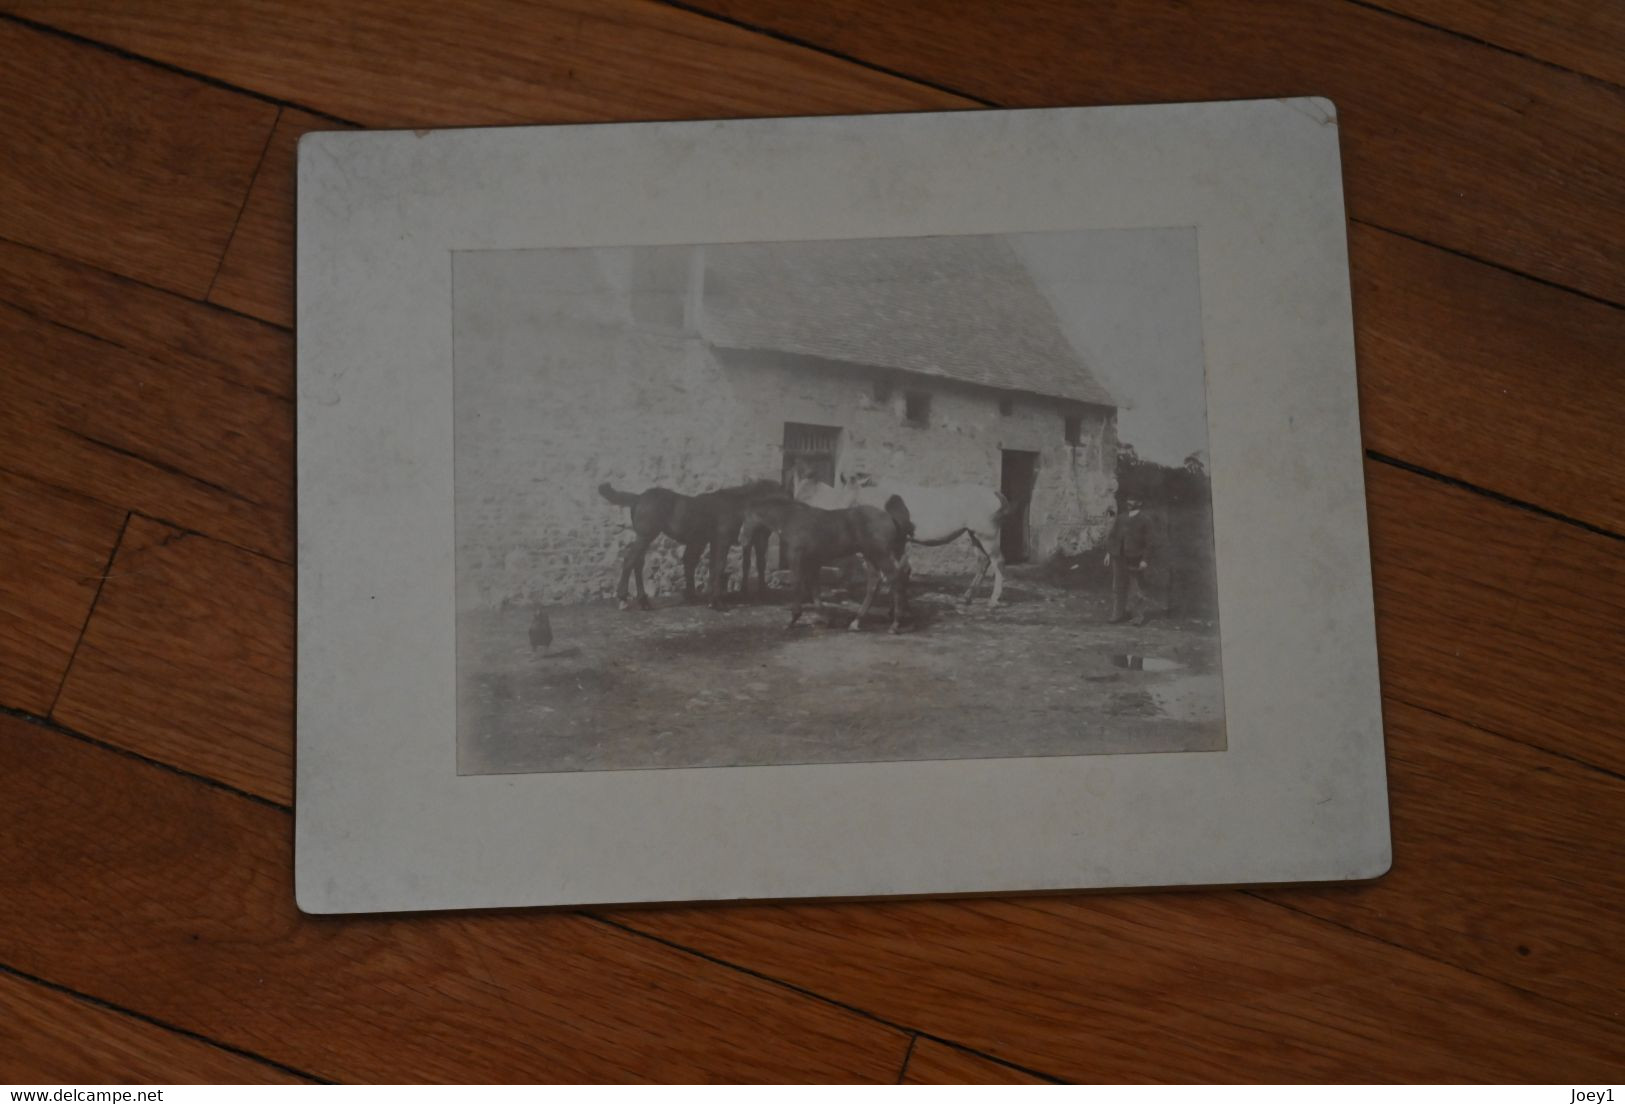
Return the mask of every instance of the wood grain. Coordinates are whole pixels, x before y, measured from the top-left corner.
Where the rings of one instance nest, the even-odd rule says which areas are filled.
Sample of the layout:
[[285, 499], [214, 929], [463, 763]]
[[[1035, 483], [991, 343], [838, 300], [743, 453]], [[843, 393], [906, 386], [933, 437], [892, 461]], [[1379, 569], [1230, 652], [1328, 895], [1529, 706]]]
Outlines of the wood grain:
[[197, 1084], [306, 1084], [295, 1075], [205, 1042], [8, 974], [0, 973], [0, 1082], [16, 1085]]
[[[1625, 312], [1380, 230], [1356, 224], [1350, 228], [1364, 424], [1369, 447], [1603, 527], [1625, 530], [1625, 486], [1614, 475], [1614, 443], [1625, 436], [1625, 367], [1616, 352], [1625, 342]], [[291, 108], [282, 113], [210, 299], [283, 326], [292, 325], [292, 236], [294, 149], [299, 134], [338, 125]], [[786, 85], [780, 110], [795, 111], [796, 90]], [[853, 63], [854, 96], [861, 94], [865, 70]], [[1512, 450], [1521, 458], [1516, 465], [1505, 462]]]
[[1542, 0], [1538, 3], [1521, 3], [1504, 0], [1379, 0], [1377, 6], [1616, 84], [1625, 84], [1625, 6], [1610, 0]]
[[1350, 233], [1361, 420], [1366, 446], [1394, 457], [1625, 534], [1625, 480], [1620, 479], [1619, 450], [1625, 432], [1625, 311], [1357, 223]]
[[[1529, 744], [1612, 768], [1622, 765], [1617, 720], [1625, 706], [1625, 687], [1611, 674], [1625, 665], [1621, 612], [1625, 605], [1625, 562], [1618, 542], [1385, 465], [1370, 463], [1367, 472], [1375, 557], [1380, 655], [1387, 698], [1454, 716]], [[292, 732], [289, 712], [293, 665], [291, 574], [289, 566], [140, 520], [131, 526], [63, 690], [57, 717], [88, 734], [282, 802], [289, 798]]]
[[[1368, 886], [1271, 890], [1256, 900], [1227, 893], [947, 902], [851, 907], [806, 905], [733, 912], [701, 909], [616, 913], [620, 921], [1032, 1068], [1075, 1079], [1350, 1078], [1378, 1069], [1386, 1079], [1540, 1078], [1581, 1057], [1495, 1043], [1496, 1055], [1479, 1054], [1502, 1029], [1527, 1041], [1567, 1018], [1598, 1030], [1593, 1057], [1617, 1076], [1625, 1067], [1625, 1038], [1617, 1029], [1625, 971], [1619, 958], [1621, 881], [1614, 824], [1625, 782], [1426, 712], [1391, 704], [1387, 722], [1396, 863], [1391, 875]], [[1385, 1053], [1392, 1037], [1428, 1038], [1426, 1052], [1405, 1058]], [[1303, 925], [1301, 912], [1325, 918], [1338, 926]], [[1434, 1018], [1448, 1007], [1461, 1016], [1447, 1028]], [[1229, 1058], [1209, 1051], [1226, 1044], [1237, 1048]], [[1259, 1054], [1245, 1039], [1257, 1030]]]
[[17, 370], [0, 373], [0, 465], [112, 505], [159, 517], [286, 560], [292, 556], [292, 405], [285, 399], [239, 382], [243, 369], [190, 358], [164, 358], [56, 324], [0, 304], [0, 344]]
[[208, 300], [288, 328], [294, 324], [294, 287], [293, 248], [296, 152], [298, 137], [313, 130], [339, 129], [339, 123], [290, 108], [281, 113]]
[[818, 114], [941, 106], [943, 94], [873, 70], [855, 74], [847, 63], [672, 8], [629, 0], [481, 0], [450, 7], [425, 0], [334, 3], [330, 0], [245, 0], [225, 6], [204, 0], [147, 0], [110, 6], [89, 0], [7, 0], [4, 9], [350, 121], [378, 127], [429, 127], [650, 118], [740, 116], [781, 111], [790, 88], [797, 113]]
[[1369, 464], [1367, 481], [1381, 670], [1386, 698], [1421, 706], [1513, 738], [1619, 772], [1625, 771], [1625, 682], [1618, 675], [1625, 667], [1625, 541], [1597, 535], [1382, 465]]
[[[1233, 892], [847, 905], [788, 905], [621, 913], [619, 921], [838, 999], [1019, 1065], [1079, 1081], [1352, 1081], [1528, 1081], [1579, 1077], [1582, 1069], [1614, 1081], [1625, 1068], [1625, 1041], [1612, 1020], [1549, 1001], [1399, 947]], [[1424, 1046], [1395, 1045], [1403, 1039], [1427, 1040]]]
[[0, 704], [42, 715], [50, 710], [85, 622], [124, 519], [123, 512], [0, 469], [0, 593]]
[[181, 365], [247, 389], [287, 399], [294, 397], [293, 343], [289, 335], [268, 324], [222, 311], [173, 294], [23, 245], [0, 241], [0, 300], [43, 322], [103, 341], [149, 360]]
[[[1616, 815], [1623, 770], [1625, 559], [1621, 542], [1377, 463], [1368, 467], [1397, 865], [1373, 886], [1234, 893], [628, 911], [605, 916], [953, 1042], [918, 1038], [904, 1074], [910, 1081], [978, 1081], [1022, 1074], [957, 1044], [1071, 1079], [1620, 1080], [1624, 1065]], [[0, 23], [7, 161], [0, 173], [0, 457], [0, 704], [44, 711], [126, 511], [135, 512], [64, 686], [57, 717], [92, 736], [279, 801], [289, 800], [291, 644], [291, 341], [285, 332], [181, 296], [290, 324], [292, 141], [322, 120], [32, 28]], [[1341, 105], [1366, 445], [1616, 532], [1625, 516], [1616, 445], [1625, 429], [1624, 313], [1541, 281], [1624, 300], [1625, 93], [1552, 65], [1619, 81], [1618, 13], [1577, 0], [1524, 8], [1480, 0], [1314, 1], [965, 5], [714, 0], [725, 13], [1012, 106], [1330, 93]], [[908, 1036], [881, 1023], [576, 914], [306, 919], [291, 906], [291, 829], [280, 811], [50, 731], [0, 716], [0, 826], [10, 846], [0, 869], [0, 961], [321, 1075], [347, 1079], [894, 1079]], [[954, 108], [966, 99], [676, 8], [618, 3], [363, 4], [0, 2], [0, 6], [222, 80], [375, 126]], [[1, 973], [0, 1054], [23, 1049], [41, 1080], [199, 1069], [198, 1078], [241, 1080], [275, 1069]]]
[[1326, 95], [1338, 104], [1347, 200], [1352, 216], [1614, 301], [1625, 302], [1625, 252], [1617, 248], [1620, 209], [1625, 208], [1625, 91], [1343, 0], [1198, 0], [1176, 5], [1150, 5], [1124, 0], [1077, 5], [1051, 0], [1028, 0], [977, 7], [939, 0], [870, 4], [849, 0], [812, 5], [793, 0], [706, 0], [700, 8], [1009, 107], [1259, 98]]
[[[1549, 581], [1531, 580], [1536, 592], [1574, 574], [1577, 561], [1611, 551], [1618, 543], [1385, 466], [1368, 468], [1374, 510], [1408, 540], [1461, 569], [1479, 567], [1479, 577], [1450, 578], [1454, 593], [1437, 594], [1433, 561], [1410, 546], [1394, 553], [1379, 525], [1379, 600], [1400, 610], [1380, 621], [1389, 692], [1390, 766], [1401, 872], [1361, 894], [1319, 890], [1285, 903], [1552, 999], [1611, 1016], [1625, 981], [1610, 950], [1624, 933], [1605, 907], [1620, 891], [1607, 812], [1620, 801], [1621, 782], [1585, 767], [1403, 704], [1406, 694], [1465, 710], [1519, 679], [1547, 717], [1568, 715], [1575, 739], [1567, 745], [1547, 728], [1510, 726], [1521, 740], [1555, 742], [1561, 751], [1609, 751], [1608, 718], [1617, 715], [1619, 688], [1604, 676], [1588, 702], [1540, 670], [1541, 652], [1517, 653], [1515, 606], [1502, 575], [1525, 570], [1521, 549], [1552, 540], [1571, 547], [1548, 560]], [[279, 801], [289, 795], [291, 636], [287, 568], [260, 557], [134, 519], [69, 678], [57, 716], [77, 729]], [[1589, 660], [1607, 666], [1611, 645], [1590, 639], [1584, 595], [1557, 594], [1575, 613], [1550, 622], [1575, 634], [1575, 645], [1604, 649]], [[961, 1023], [903, 1020], [936, 1034], [963, 1039]], [[1045, 1051], [1002, 1056], [1045, 1070]], [[1364, 997], [1350, 992], [1342, 1014], [1359, 1012]], [[840, 991], [838, 997], [868, 1007], [866, 992]], [[705, 942], [701, 949], [730, 958], [734, 948]], [[689, 939], [692, 931], [659, 929], [661, 936]], [[1460, 617], [1476, 614], [1481, 620], [1461, 633]], [[1517, 879], [1504, 878], [1509, 863], [1527, 872]], [[853, 930], [845, 938], [868, 943], [870, 934]], [[761, 932], [757, 954], [777, 936]], [[777, 970], [753, 956], [746, 964]], [[641, 925], [639, 912], [620, 919]]]
[[1046, 1080], [971, 1052], [926, 1038], [918, 1038], [910, 1054], [901, 1082], [907, 1084], [1046, 1084]]
[[1618, 860], [1618, 808], [1625, 804], [1625, 781], [1412, 707], [1391, 703], [1386, 712], [1394, 865], [1388, 876], [1359, 890], [1298, 888], [1268, 892], [1270, 899], [1617, 1021], [1625, 1011], [1625, 965], [1617, 951], [1625, 941], [1625, 918], [1613, 904], [1625, 898], [1625, 868]]
[[45, 729], [0, 716], [0, 829], [13, 844], [0, 876], [8, 920], [0, 929], [0, 962], [171, 1024], [199, 1032], [326, 1079], [379, 1081], [701, 1081], [705, 1080], [892, 1081], [901, 1067], [908, 1037], [883, 1024], [575, 914], [539, 912], [344, 918], [302, 917], [292, 903], [292, 820], [283, 812]]
[[294, 606], [293, 568], [138, 516], [131, 520], [52, 717], [70, 727], [282, 803], [292, 802]]
[[273, 121], [275, 108], [256, 100], [8, 21], [0, 25], [0, 132], [0, 236], [38, 246], [164, 287], [201, 297], [213, 277]]

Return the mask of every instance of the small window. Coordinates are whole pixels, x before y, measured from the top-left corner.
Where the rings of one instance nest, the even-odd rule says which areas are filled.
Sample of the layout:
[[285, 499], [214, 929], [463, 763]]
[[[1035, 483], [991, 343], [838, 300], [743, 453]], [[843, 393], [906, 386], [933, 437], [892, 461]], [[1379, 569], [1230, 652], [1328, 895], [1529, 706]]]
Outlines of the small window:
[[1004, 397], [999, 400], [998, 407], [1001, 416], [1009, 416], [1013, 414], [1014, 410], [1014, 403], [1012, 398], [1008, 397]]
[[1066, 442], [1073, 447], [1082, 444], [1082, 418], [1079, 414], [1065, 417], [1064, 429]]
[[887, 380], [875, 380], [872, 391], [874, 400], [878, 403], [887, 403], [892, 399], [893, 390], [891, 382]]
[[828, 460], [832, 471], [834, 455], [838, 452], [838, 444], [841, 431], [839, 427], [793, 423], [784, 423], [783, 450], [786, 459]]
[[904, 421], [914, 425], [923, 426], [928, 423], [930, 414], [930, 394], [923, 392], [911, 391], [905, 393]]

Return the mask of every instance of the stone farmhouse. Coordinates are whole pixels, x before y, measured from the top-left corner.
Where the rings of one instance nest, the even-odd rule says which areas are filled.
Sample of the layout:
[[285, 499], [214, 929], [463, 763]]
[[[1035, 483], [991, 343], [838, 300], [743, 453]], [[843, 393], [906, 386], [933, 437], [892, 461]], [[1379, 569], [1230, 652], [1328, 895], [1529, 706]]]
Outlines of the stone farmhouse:
[[[1053, 307], [1007, 239], [984, 236], [843, 241], [460, 253], [453, 258], [458, 571], [462, 608], [530, 601], [574, 601], [612, 594], [627, 536], [627, 513], [597, 496], [601, 480], [635, 492], [655, 484], [692, 494], [759, 478], [781, 478], [800, 463], [829, 481], [860, 472], [921, 484], [981, 482], [1024, 504], [1002, 533], [1002, 551], [1011, 563], [1093, 546], [1103, 537], [1116, 487], [1116, 407], [1066, 336]], [[919, 574], [969, 572], [975, 553], [965, 541], [913, 555]], [[681, 590], [680, 564], [670, 541], [660, 540], [649, 555], [646, 576], [653, 594]]]

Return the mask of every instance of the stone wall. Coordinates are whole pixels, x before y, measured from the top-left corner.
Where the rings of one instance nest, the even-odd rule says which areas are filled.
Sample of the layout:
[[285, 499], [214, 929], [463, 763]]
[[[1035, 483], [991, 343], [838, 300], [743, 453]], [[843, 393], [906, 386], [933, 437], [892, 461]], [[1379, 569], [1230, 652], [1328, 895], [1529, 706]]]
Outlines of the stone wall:
[[[975, 482], [998, 488], [1001, 448], [1032, 450], [1040, 455], [1031, 510], [1033, 543], [1039, 556], [1089, 547], [1103, 537], [1115, 488], [1115, 431], [1109, 410], [1061, 407], [1036, 397], [1007, 396], [1007, 414], [995, 392], [943, 381], [885, 379], [861, 368], [770, 353], [713, 350], [682, 322], [683, 311], [625, 262], [629, 250], [457, 254], [455, 261], [454, 403], [458, 602], [462, 609], [535, 601], [572, 602], [613, 594], [629, 530], [629, 510], [607, 503], [595, 489], [604, 480], [633, 493], [656, 485], [691, 494], [781, 474], [784, 424], [790, 422], [840, 427], [837, 469], [929, 484]], [[649, 552], [644, 579], [652, 595], [681, 592], [681, 559], [671, 542], [660, 538]], [[975, 554], [964, 540], [941, 549], [918, 549], [913, 558], [919, 573], [966, 573], [974, 568]], [[926, 425], [908, 424], [901, 414], [906, 389], [930, 394]], [[1085, 418], [1079, 446], [1065, 442], [1065, 413]]]
[[[1038, 461], [1030, 514], [1030, 541], [1035, 559], [1094, 546], [1110, 527], [1106, 511], [1114, 499], [1116, 438], [1113, 413], [1099, 408], [1069, 407], [1044, 398], [1001, 394], [984, 388], [919, 377], [884, 377], [865, 369], [781, 354], [722, 350], [715, 353], [723, 369], [726, 392], [741, 399], [741, 414], [778, 445], [785, 421], [841, 427], [837, 475], [860, 473], [926, 485], [973, 483], [999, 489], [1002, 449], [1037, 452]], [[977, 557], [968, 540], [937, 548], [917, 547], [910, 555], [918, 573], [972, 572]], [[913, 391], [929, 395], [929, 411], [923, 427], [904, 419], [905, 393]], [[1067, 444], [1065, 420], [1069, 413], [1083, 418], [1078, 446]]]

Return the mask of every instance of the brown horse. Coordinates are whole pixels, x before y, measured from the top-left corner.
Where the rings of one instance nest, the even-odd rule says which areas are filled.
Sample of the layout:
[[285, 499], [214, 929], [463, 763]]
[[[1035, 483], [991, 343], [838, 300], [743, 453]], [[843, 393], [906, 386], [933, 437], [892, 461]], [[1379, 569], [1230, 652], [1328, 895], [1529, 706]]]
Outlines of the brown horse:
[[867, 571], [867, 584], [863, 605], [849, 629], [858, 632], [872, 605], [882, 576], [891, 585], [892, 601], [891, 633], [898, 633], [906, 601], [907, 566], [901, 562], [912, 527], [905, 505], [894, 496], [884, 510], [862, 505], [836, 510], [824, 510], [781, 498], [760, 500], [747, 506], [740, 532], [741, 540], [762, 526], [777, 532], [794, 576], [789, 628], [799, 621], [804, 600], [810, 599], [816, 607], [818, 574], [823, 565], [857, 553], [863, 556]]
[[968, 606], [991, 565], [994, 576], [988, 609], [999, 606], [1005, 580], [1000, 535], [1004, 518], [1022, 508], [997, 491], [975, 484], [926, 487], [859, 475], [837, 487], [818, 482], [799, 468], [794, 475], [793, 489], [796, 499], [820, 508], [837, 508], [859, 504], [881, 506], [896, 496], [906, 503], [915, 529], [910, 538], [911, 543], [930, 546], [945, 545], [966, 534], [979, 556], [979, 565], [960, 603]]
[[[701, 557], [710, 548], [709, 606], [720, 610], [727, 555], [741, 529], [746, 508], [755, 500], [787, 495], [778, 481], [760, 480], [691, 497], [659, 487], [636, 494], [616, 490], [608, 481], [599, 485], [599, 493], [611, 503], [630, 508], [634, 537], [624, 556], [616, 594], [622, 610], [630, 609], [628, 582], [635, 577], [638, 608], [652, 609], [645, 591], [643, 576], [644, 559], [649, 546], [662, 533], [684, 547], [685, 600], [695, 601], [694, 574]], [[747, 547], [746, 570], [750, 549], [757, 553], [759, 579], [763, 576], [767, 533], [752, 531]]]

